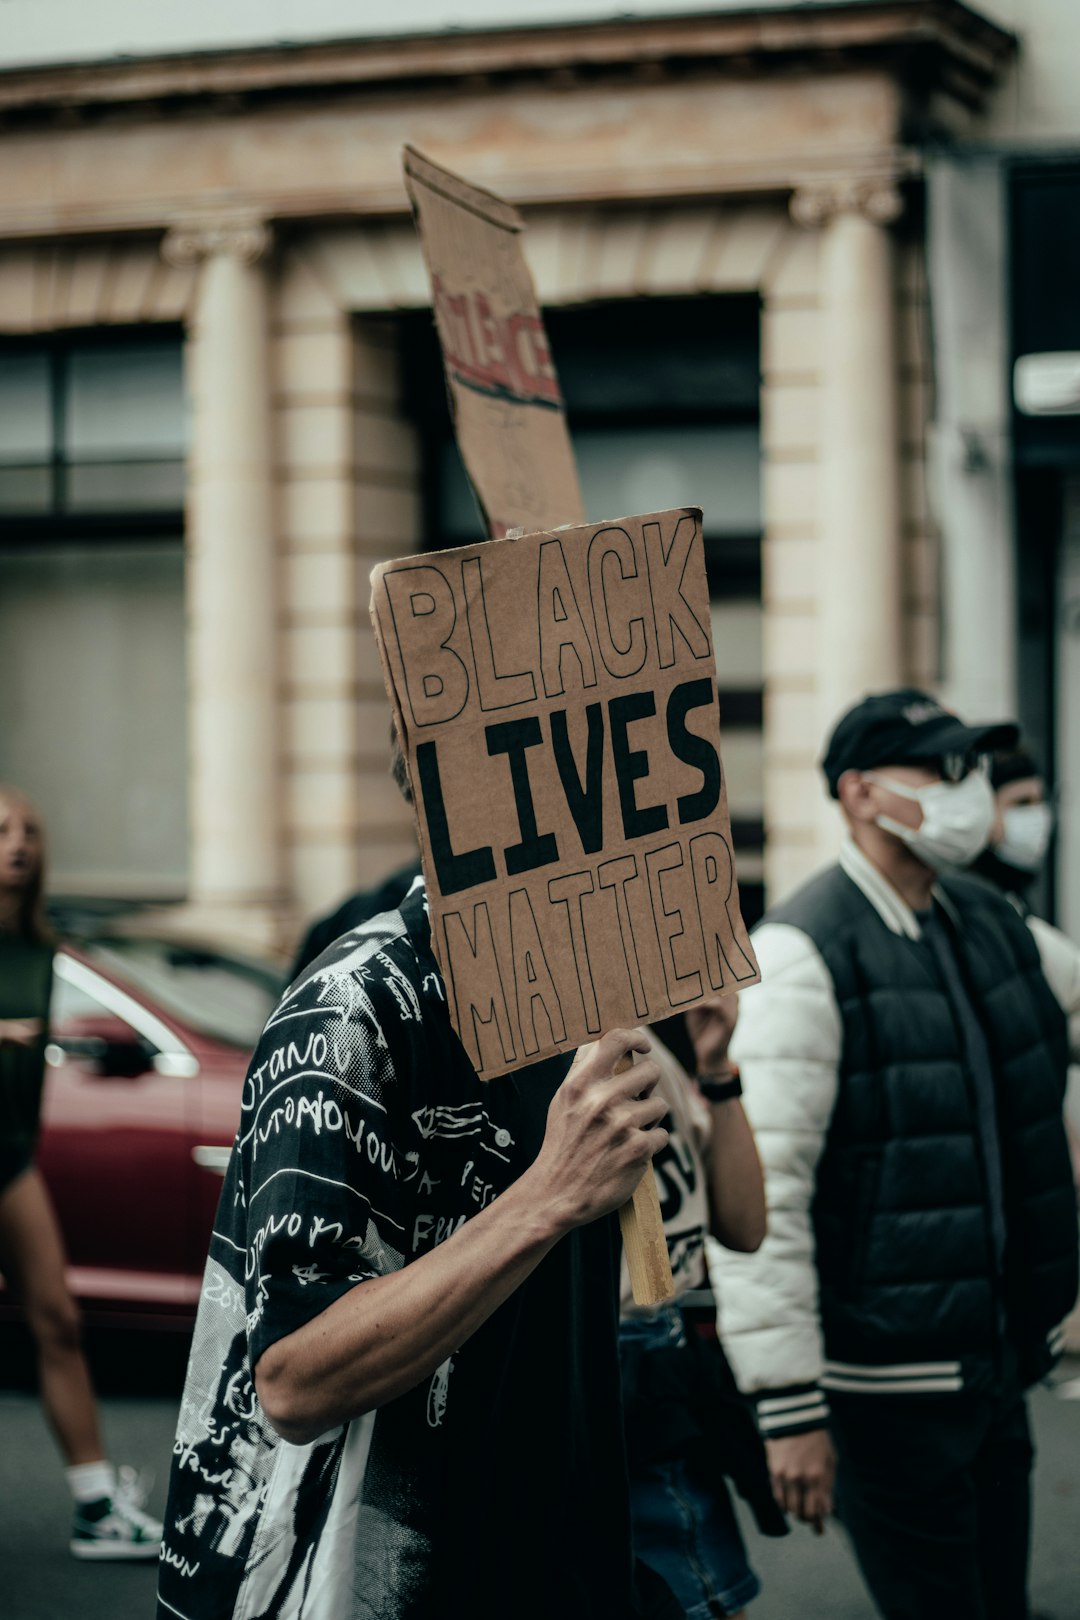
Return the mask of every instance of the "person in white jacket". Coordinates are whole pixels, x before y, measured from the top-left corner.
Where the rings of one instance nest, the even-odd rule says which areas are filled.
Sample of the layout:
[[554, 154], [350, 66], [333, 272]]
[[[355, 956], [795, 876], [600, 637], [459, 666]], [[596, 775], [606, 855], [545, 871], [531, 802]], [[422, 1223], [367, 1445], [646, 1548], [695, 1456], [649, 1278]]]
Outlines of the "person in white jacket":
[[840, 861], [767, 915], [754, 938], [763, 981], [743, 994], [733, 1052], [765, 1171], [769, 1214], [766, 1240], [755, 1255], [720, 1254], [714, 1271], [724, 1345], [741, 1385], [756, 1401], [777, 1500], [820, 1532], [831, 1508], [836, 1458], [839, 1506], [869, 1588], [886, 1620], [1025, 1620], [1031, 1451], [1023, 1390], [1052, 1365], [1077, 1288], [1077, 1227], [1062, 1109], [1069, 1043], [1067, 1021], [1080, 1011], [1080, 982], [1045, 924], [1032, 932], [1009, 903], [978, 880], [944, 872], [972, 861], [988, 838], [995, 808], [981, 756], [1016, 742], [1014, 726], [969, 728], [924, 693], [907, 690], [866, 699], [842, 717], [822, 765], [850, 832]]

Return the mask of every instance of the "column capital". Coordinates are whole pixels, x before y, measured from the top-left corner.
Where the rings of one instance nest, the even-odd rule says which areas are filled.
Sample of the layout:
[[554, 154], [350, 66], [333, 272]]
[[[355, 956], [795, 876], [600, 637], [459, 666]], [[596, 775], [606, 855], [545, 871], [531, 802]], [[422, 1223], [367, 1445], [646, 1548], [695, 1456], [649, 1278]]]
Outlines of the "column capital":
[[211, 257], [226, 255], [246, 265], [254, 264], [268, 253], [272, 244], [272, 230], [264, 220], [255, 215], [223, 215], [202, 217], [179, 222], [168, 228], [161, 242], [161, 252], [167, 263], [177, 266], [191, 266]]
[[816, 178], [797, 185], [790, 198], [789, 209], [792, 219], [803, 227], [818, 227], [843, 214], [854, 214], [883, 227], [893, 224], [902, 214], [904, 204], [897, 173], [891, 169], [878, 172]]

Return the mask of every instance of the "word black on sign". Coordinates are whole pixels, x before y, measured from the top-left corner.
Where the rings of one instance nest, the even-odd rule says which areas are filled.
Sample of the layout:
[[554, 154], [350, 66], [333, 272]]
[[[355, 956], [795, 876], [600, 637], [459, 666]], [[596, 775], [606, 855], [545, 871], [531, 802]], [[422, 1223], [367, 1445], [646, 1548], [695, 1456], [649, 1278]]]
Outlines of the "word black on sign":
[[413, 784], [436, 955], [445, 978], [454, 1026], [479, 1074], [486, 1079], [592, 1040], [607, 1029], [660, 1019], [712, 993], [754, 983], [758, 972], [739, 907], [724, 779], [700, 510], [691, 508], [536, 533], [383, 564], [373, 574], [372, 612], [386, 679]]

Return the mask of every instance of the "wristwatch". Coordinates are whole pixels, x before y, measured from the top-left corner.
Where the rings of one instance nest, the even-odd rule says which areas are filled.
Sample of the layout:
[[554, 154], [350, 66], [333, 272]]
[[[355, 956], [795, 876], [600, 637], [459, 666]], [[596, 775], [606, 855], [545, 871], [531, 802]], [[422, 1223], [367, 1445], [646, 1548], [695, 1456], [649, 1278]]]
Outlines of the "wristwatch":
[[740, 1097], [743, 1089], [738, 1068], [730, 1064], [722, 1074], [710, 1074], [698, 1075], [696, 1082], [699, 1090], [709, 1103], [719, 1104]]

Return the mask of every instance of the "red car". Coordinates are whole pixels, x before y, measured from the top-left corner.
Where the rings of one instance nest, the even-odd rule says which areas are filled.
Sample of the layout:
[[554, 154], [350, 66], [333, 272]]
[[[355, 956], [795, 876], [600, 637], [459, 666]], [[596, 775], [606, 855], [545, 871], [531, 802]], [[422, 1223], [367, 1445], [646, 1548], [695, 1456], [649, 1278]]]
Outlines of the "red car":
[[194, 1317], [221, 1181], [240, 1114], [241, 1087], [250, 1054], [281, 990], [281, 974], [262, 963], [172, 941], [132, 937], [104, 937], [63, 944], [56, 956], [41, 1136], [37, 1160], [57, 1207], [70, 1263], [69, 1280], [88, 1317], [117, 1324], [189, 1328]]

